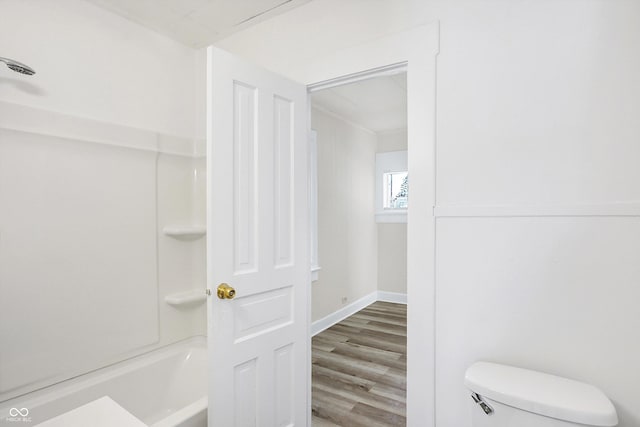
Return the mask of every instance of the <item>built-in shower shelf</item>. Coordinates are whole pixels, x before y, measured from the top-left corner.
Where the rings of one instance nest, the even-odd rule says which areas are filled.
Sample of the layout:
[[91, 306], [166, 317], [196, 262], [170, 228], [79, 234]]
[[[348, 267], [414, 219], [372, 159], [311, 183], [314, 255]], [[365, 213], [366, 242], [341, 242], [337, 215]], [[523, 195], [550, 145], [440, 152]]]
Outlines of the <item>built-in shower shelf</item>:
[[204, 236], [206, 233], [206, 228], [203, 226], [167, 226], [162, 230], [165, 235], [177, 238], [183, 237], [184, 238], [196, 238]]
[[206, 300], [206, 295], [204, 289], [196, 289], [194, 290], [166, 295], [165, 302], [170, 305], [175, 306], [183, 306], [199, 304]]

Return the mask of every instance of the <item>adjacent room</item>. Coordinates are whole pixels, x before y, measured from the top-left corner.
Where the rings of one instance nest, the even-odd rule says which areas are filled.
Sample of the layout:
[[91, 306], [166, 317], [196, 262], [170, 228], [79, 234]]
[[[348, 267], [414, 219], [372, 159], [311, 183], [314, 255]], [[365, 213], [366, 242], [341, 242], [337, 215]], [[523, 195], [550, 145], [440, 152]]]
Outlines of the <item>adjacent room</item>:
[[355, 82], [313, 91], [311, 96], [312, 164], [316, 164], [312, 188], [312, 209], [317, 211], [317, 251], [312, 250], [312, 393], [312, 409], [315, 423], [343, 425], [372, 422], [381, 418], [391, 425], [404, 425], [406, 413], [406, 296], [408, 182], [407, 153], [406, 75], [403, 67]]
[[0, 425], [83, 426], [234, 426], [586, 427], [639, 426], [640, 297], [640, 4], [638, 0], [187, 0], [0, 0]]

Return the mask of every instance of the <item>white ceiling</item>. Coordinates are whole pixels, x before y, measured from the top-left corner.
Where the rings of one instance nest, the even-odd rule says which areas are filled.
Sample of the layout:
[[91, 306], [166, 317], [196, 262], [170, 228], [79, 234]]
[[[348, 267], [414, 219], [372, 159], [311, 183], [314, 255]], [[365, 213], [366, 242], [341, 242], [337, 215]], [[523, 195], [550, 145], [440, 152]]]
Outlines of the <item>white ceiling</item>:
[[[86, 0], [92, 3], [185, 44], [197, 48], [206, 46], [226, 36], [301, 5], [312, 0]], [[312, 95], [312, 103], [318, 107], [375, 132], [405, 128], [407, 119], [406, 112], [406, 72], [395, 75], [380, 77], [317, 92]]]
[[197, 48], [206, 46], [228, 35], [308, 2], [309, 0], [87, 0], [94, 4], [124, 17], [185, 44]]
[[407, 128], [407, 117], [406, 72], [398, 74], [375, 78], [312, 93], [312, 104], [322, 110], [328, 111], [360, 126], [375, 132], [379, 132]]

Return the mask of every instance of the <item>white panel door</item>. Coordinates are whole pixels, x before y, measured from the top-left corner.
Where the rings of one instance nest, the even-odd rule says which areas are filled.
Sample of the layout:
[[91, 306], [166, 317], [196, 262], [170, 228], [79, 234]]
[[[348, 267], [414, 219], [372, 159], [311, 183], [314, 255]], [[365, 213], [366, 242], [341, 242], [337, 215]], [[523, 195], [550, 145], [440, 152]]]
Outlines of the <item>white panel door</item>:
[[[245, 62], [222, 50], [210, 47], [208, 51], [207, 136], [208, 154], [208, 219], [207, 286], [211, 293], [208, 302], [209, 375], [209, 426], [221, 427], [252, 426], [305, 426], [308, 415], [310, 350], [308, 305], [309, 269], [307, 96], [306, 87]], [[220, 283], [228, 283], [236, 291], [234, 299], [219, 299], [216, 290]]]

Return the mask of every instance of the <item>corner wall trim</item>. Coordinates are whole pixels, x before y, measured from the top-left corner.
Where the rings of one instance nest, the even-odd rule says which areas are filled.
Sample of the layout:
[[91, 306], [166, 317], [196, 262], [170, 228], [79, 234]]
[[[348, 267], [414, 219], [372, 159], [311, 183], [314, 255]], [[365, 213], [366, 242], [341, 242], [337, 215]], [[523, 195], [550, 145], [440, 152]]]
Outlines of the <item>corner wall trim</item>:
[[379, 291], [374, 291], [346, 306], [312, 323], [311, 328], [311, 336], [314, 336], [356, 313], [374, 302], [379, 301], [406, 304], [407, 302], [407, 294]]

